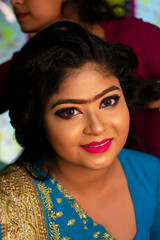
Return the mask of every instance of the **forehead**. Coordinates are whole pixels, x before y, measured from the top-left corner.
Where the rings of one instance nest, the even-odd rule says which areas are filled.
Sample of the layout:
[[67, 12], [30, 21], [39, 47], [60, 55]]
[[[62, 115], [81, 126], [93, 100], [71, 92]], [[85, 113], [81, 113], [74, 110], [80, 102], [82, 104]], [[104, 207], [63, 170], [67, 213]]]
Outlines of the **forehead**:
[[121, 87], [118, 79], [114, 76], [112, 76], [110, 72], [102, 66], [102, 67], [92, 63], [88, 63], [79, 69], [73, 69], [69, 71], [66, 77], [62, 83], [59, 88], [59, 91], [51, 96], [52, 100], [71, 98], [74, 99], [86, 99], [93, 98], [98, 94], [104, 91], [104, 90], [113, 86], [117, 86], [120, 90], [121, 92]]
[[87, 90], [87, 89], [91, 91], [92, 88], [97, 87], [97, 89], [103, 87], [103, 85], [108, 86], [115, 84], [118, 84], [116, 85], [120, 86], [120, 83], [118, 79], [110, 73], [110, 71], [104, 66], [98, 65], [94, 63], [87, 63], [82, 67], [78, 69], [73, 69], [70, 71], [68, 71], [68, 73], [66, 77], [60, 86], [58, 94], [59, 93], [64, 93], [62, 94], [69, 93], [70, 90], [79, 91], [81, 90], [81, 93], [83, 92], [82, 90]]

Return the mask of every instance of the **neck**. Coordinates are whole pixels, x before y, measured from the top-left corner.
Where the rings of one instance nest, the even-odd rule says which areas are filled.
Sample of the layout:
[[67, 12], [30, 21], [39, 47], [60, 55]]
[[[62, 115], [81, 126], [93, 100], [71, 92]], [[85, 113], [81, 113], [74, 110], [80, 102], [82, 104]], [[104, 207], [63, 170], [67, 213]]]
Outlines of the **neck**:
[[81, 21], [78, 17], [73, 10], [74, 9], [67, 8], [65, 12], [65, 16], [67, 16], [61, 20], [71, 21], [76, 23], [80, 25], [85, 28], [92, 33], [101, 38], [104, 40], [106, 40], [106, 38], [104, 30], [99, 24], [94, 24], [86, 22]]
[[82, 22], [76, 21], [75, 22], [79, 24], [83, 27], [85, 28], [93, 34], [102, 39], [106, 41], [106, 38], [104, 30], [99, 24], [94, 24]]
[[84, 22], [84, 26], [82, 23], [83, 28], [84, 27], [92, 33], [102, 39], [106, 41], [106, 38], [104, 30], [99, 24], [86, 24], [86, 26]]
[[69, 164], [65, 162], [61, 163], [63, 164], [58, 164], [58, 167], [56, 171], [52, 173], [53, 177], [55, 177], [59, 182], [62, 185], [73, 195], [91, 196], [97, 194], [103, 193], [106, 189], [110, 190], [112, 187], [116, 185], [117, 181], [116, 182], [117, 177], [117, 173], [120, 165], [118, 158], [110, 165], [110, 166], [105, 169], [98, 170], [94, 170], [85, 168], [78, 166]]

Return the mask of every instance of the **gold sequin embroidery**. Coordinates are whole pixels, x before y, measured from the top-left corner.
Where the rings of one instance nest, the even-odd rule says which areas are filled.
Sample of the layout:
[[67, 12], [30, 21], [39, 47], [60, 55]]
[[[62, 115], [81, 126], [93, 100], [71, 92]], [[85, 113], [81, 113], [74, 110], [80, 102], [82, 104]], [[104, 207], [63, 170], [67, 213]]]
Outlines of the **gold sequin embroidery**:
[[62, 198], [58, 198], [56, 199], [59, 204], [62, 202]]
[[61, 212], [57, 212], [53, 211], [55, 212], [51, 211], [51, 219], [52, 217], [55, 221], [58, 217], [62, 217], [63, 216], [63, 212], [59, 211]]
[[70, 226], [74, 225], [74, 224], [76, 220], [74, 219], [70, 220], [69, 220], [67, 224], [67, 226]]
[[63, 237], [61, 238], [59, 230], [59, 225], [54, 223], [55, 222], [50, 222], [50, 226], [49, 226], [51, 230], [51, 232], [49, 233], [51, 233], [50, 237], [52, 237], [49, 239], [58, 240], [70, 240], [70, 238], [65, 236], [66, 237]]
[[115, 238], [114, 238], [108, 233], [104, 233], [104, 234], [101, 238], [101, 240], [115, 240]]
[[101, 233], [99, 230], [98, 232], [97, 232], [93, 234], [94, 238], [98, 238]]
[[2, 240], [7, 240], [13, 239], [18, 240], [26, 240], [30, 239], [39, 240], [47, 240], [48, 237], [44, 212], [39, 196], [34, 183], [29, 175], [21, 166], [12, 165], [0, 174], [0, 206], [1, 218], [0, 216]]
[[[53, 190], [45, 186], [45, 184], [41, 182], [37, 182], [38, 187], [42, 197], [44, 206], [47, 212], [48, 222], [49, 220], [49, 226], [50, 240], [70, 240], [70, 238], [66, 236], [62, 237], [60, 235], [59, 224], [57, 224], [54, 222], [58, 217], [62, 217], [63, 216], [63, 212], [59, 211], [52, 211], [52, 210], [54, 207], [50, 194], [52, 191]], [[51, 182], [54, 183], [54, 181]]]
[[68, 237], [65, 237], [61, 238], [61, 240], [68, 240], [72, 239]]
[[61, 238], [61, 240], [68, 240], [72, 239], [68, 237], [65, 237]]
[[50, 235], [51, 239], [56, 240], [60, 240], [60, 236], [59, 227], [58, 229], [59, 225], [54, 223], [55, 222], [50, 222], [49, 226], [50, 228]]
[[65, 188], [64, 190], [64, 188], [61, 184], [57, 183], [57, 187], [59, 190], [64, 196], [66, 198], [70, 200], [73, 200], [73, 204], [72, 202], [71, 207], [75, 209], [76, 213], [77, 212], [81, 219], [86, 219], [87, 217], [87, 215], [84, 210], [79, 204]]
[[[88, 230], [87, 223], [87, 215], [83, 208], [80, 205], [72, 195], [59, 183], [57, 183], [57, 187], [59, 190], [64, 196], [66, 198], [69, 200], [72, 200], [71, 204], [71, 208], [72, 206], [78, 214], [81, 219], [82, 219], [84, 224], [84, 228], [82, 228]], [[100, 238], [103, 240], [103, 239], [106, 240], [114, 240], [116, 239], [112, 237], [111, 234], [107, 233], [106, 233]], [[100, 236], [101, 232], [99, 231], [93, 234], [94, 238], [98, 238]], [[97, 223], [95, 222], [93, 222], [93, 226], [97, 226]], [[56, 184], [55, 178], [54, 181], [52, 183]]]
[[42, 193], [41, 196], [42, 199], [46, 209], [48, 210], [46, 211], [51, 211], [51, 210], [53, 206], [52, 200], [50, 196], [50, 194], [52, 191], [52, 189], [46, 187], [45, 184], [41, 183], [42, 182], [37, 182], [38, 187], [41, 193]]

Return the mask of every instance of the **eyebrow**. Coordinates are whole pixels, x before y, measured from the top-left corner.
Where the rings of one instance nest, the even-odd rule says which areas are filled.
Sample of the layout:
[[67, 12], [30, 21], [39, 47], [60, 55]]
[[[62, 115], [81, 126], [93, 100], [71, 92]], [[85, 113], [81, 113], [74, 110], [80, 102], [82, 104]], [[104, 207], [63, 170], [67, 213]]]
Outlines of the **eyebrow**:
[[114, 85], [106, 89], [99, 93], [91, 99], [86, 100], [82, 99], [63, 99], [59, 100], [52, 105], [51, 108], [52, 109], [56, 106], [58, 105], [70, 103], [79, 104], [84, 104], [92, 102], [100, 98], [106, 94], [115, 90], [120, 90], [120, 88], [116, 86], [114, 86]]

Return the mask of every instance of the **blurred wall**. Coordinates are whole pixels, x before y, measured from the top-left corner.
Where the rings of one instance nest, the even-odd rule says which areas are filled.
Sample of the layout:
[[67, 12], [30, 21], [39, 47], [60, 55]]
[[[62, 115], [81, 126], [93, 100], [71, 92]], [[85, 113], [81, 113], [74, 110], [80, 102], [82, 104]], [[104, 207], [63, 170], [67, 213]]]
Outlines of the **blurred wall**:
[[136, 17], [141, 18], [145, 21], [152, 23], [160, 27], [160, 0], [134, 0], [134, 14]]
[[[4, 62], [11, 58], [13, 53], [17, 51], [24, 45], [28, 38], [28, 35], [22, 33], [12, 10], [9, 0], [0, 0], [0, 63]], [[10, 122], [8, 115], [8, 112], [4, 113], [5, 114], [0, 115], [0, 169], [3, 169], [2, 168], [5, 163], [9, 163], [13, 161], [17, 155], [21, 150], [21, 148], [17, 143], [15, 139], [14, 133], [14, 129], [11, 126], [9, 122]]]

